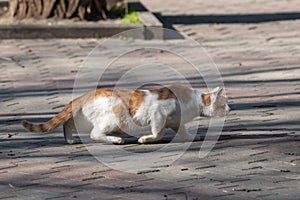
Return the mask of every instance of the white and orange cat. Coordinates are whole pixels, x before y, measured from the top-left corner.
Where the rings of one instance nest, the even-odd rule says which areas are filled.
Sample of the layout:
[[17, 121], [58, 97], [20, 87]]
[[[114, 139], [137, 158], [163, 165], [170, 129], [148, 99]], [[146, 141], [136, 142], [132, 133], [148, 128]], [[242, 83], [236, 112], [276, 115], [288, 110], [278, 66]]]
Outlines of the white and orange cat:
[[230, 111], [226, 96], [222, 95], [222, 88], [218, 87], [211, 91], [206, 93], [185, 86], [176, 85], [147, 90], [142, 90], [107, 88], [100, 88], [87, 93], [71, 102], [59, 113], [47, 122], [40, 124], [33, 124], [26, 121], [22, 121], [22, 125], [31, 132], [48, 132], [62, 125], [65, 139], [69, 144], [73, 144], [74, 140], [72, 134], [72, 130], [77, 129], [77, 131], [85, 133], [90, 133], [90, 138], [96, 141], [118, 144], [123, 144], [125, 141], [122, 135], [125, 130], [129, 132], [139, 126], [143, 129], [148, 129], [152, 134], [142, 136], [138, 140], [139, 143], [150, 143], [160, 140], [164, 135], [165, 129], [170, 128], [179, 134], [182, 138], [187, 139], [191, 137], [185, 130], [184, 124], [192, 120], [198, 116], [224, 116]]

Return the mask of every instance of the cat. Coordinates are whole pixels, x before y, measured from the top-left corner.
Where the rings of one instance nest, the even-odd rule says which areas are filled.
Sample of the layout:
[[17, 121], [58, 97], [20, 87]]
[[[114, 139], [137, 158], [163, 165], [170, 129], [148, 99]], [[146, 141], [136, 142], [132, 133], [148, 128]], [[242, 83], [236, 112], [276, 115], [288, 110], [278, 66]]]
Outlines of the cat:
[[172, 86], [145, 90], [141, 90], [114, 88], [99, 88], [89, 92], [79, 97], [65, 106], [62, 111], [47, 122], [40, 124], [34, 124], [25, 120], [21, 122], [25, 128], [32, 132], [48, 132], [62, 125], [65, 139], [67, 143], [71, 144], [76, 143], [72, 135], [72, 130], [77, 129], [78, 132], [90, 133], [90, 138], [95, 141], [119, 144], [125, 144], [125, 139], [121, 136], [126, 132], [137, 132], [136, 127], [141, 127], [141, 129], [150, 130], [152, 134], [141, 136], [137, 142], [142, 144], [155, 142], [161, 139], [164, 135], [165, 129], [170, 128], [174, 130], [182, 139], [190, 139], [191, 135], [187, 133], [184, 124], [199, 116], [206, 116], [210, 117], [217, 116], [224, 116], [229, 113], [230, 109], [227, 103], [227, 97], [222, 94], [222, 88], [218, 87], [209, 92], [202, 92], [198, 89], [194, 89], [180, 85], [170, 85]]

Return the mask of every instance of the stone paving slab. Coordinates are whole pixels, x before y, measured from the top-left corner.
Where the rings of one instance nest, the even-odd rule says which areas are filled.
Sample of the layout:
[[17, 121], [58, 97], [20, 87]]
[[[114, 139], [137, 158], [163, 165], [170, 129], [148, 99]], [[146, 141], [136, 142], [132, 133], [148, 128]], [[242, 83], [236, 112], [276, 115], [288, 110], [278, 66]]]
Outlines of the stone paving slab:
[[[299, 120], [300, 58], [299, 39], [299, 20], [286, 20], [263, 23], [213, 24], [186, 24], [179, 20], [173, 26], [182, 33], [202, 43], [217, 64], [222, 75], [233, 111], [227, 118], [223, 132], [216, 146], [208, 156], [199, 161], [198, 154], [202, 141], [195, 141], [182, 157], [176, 162], [166, 166], [152, 166], [154, 170], [141, 173], [130, 174], [110, 169], [97, 161], [86, 149], [85, 144], [66, 145], [60, 128], [51, 133], [41, 134], [28, 133], [20, 125], [20, 120], [25, 119], [43, 122], [58, 112], [71, 99], [73, 82], [79, 67], [87, 55], [100, 41], [92, 39], [76, 40], [0, 40], [0, 93], [1, 99], [0, 110], [0, 198], [5, 199], [67, 199], [81, 198], [96, 199], [256, 199], [299, 199], [300, 160], [299, 147]], [[235, 0], [228, 1], [228, 6], [220, 12], [220, 2], [200, 1], [191, 1], [183, 6], [179, 2], [170, 7], [171, 1], [144, 1], [154, 11], [161, 12], [162, 17], [172, 15], [228, 14], [268, 12], [297, 12], [297, 1], [261, 1], [266, 7], [248, 0], [238, 4]], [[113, 78], [126, 69], [134, 65], [133, 58], [138, 62], [147, 62], [147, 58], [155, 56], [162, 61], [169, 61], [172, 66], [181, 66], [181, 69], [188, 69], [184, 63], [166, 53], [148, 52], [142, 51], [120, 60], [117, 64], [122, 68], [113, 75], [109, 74], [102, 84], [110, 85]], [[162, 147], [165, 143], [149, 145], [123, 145], [123, 149], [136, 152], [145, 152]], [[207, 127], [209, 121], [204, 120], [199, 130], [202, 137]], [[151, 41], [159, 46], [171, 41], [160, 42]], [[187, 76], [192, 76], [193, 72], [186, 70]], [[98, 144], [91, 142], [88, 146], [93, 147]], [[197, 86], [205, 89], [205, 84]], [[86, 83], [86, 88], [92, 83]], [[178, 44], [179, 48], [186, 48]]]

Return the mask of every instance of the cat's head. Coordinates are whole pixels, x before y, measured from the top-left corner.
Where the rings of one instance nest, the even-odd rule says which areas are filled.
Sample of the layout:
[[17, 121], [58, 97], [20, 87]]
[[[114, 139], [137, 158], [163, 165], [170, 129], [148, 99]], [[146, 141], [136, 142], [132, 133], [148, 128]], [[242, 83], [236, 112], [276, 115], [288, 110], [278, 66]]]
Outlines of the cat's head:
[[203, 116], [207, 116], [211, 117], [216, 116], [221, 116], [221, 117], [226, 115], [230, 112], [230, 108], [228, 105], [228, 98], [224, 95], [222, 94], [223, 88], [217, 87], [216, 88], [209, 92], [201, 95], [203, 107], [202, 114]]

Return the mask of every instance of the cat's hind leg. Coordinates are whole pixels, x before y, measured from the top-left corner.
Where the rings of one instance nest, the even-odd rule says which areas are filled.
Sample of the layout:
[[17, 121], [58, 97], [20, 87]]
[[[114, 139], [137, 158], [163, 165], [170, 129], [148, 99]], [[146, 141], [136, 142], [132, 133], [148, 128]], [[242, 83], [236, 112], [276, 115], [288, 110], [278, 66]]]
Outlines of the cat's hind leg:
[[138, 143], [144, 144], [147, 143], [155, 142], [161, 139], [164, 135], [165, 129], [163, 128], [162, 130], [158, 132], [154, 131], [153, 133], [153, 130], [151, 135], [147, 135], [143, 136], [138, 139]]
[[95, 141], [100, 142], [110, 143], [117, 144], [124, 144], [124, 139], [120, 137], [116, 136], [110, 136], [106, 134], [110, 134], [108, 132], [97, 127], [94, 127], [91, 133], [90, 138]]
[[73, 137], [72, 132], [74, 128], [74, 124], [72, 119], [69, 119], [68, 121], [63, 124], [63, 129], [64, 137], [67, 143], [70, 144], [75, 144], [76, 142]]

